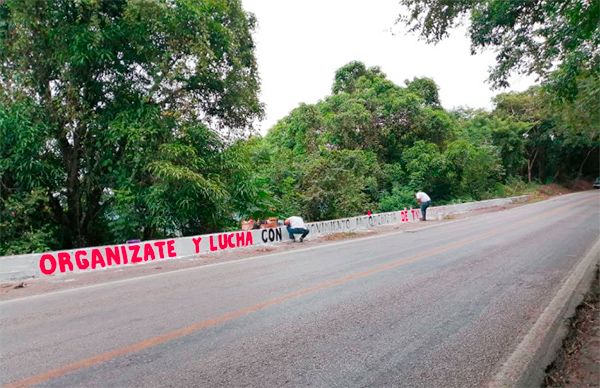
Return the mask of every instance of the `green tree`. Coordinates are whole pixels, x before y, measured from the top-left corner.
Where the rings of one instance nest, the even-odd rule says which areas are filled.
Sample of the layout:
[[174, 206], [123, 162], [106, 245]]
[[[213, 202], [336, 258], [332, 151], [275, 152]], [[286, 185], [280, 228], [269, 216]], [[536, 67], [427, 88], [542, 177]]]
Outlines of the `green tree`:
[[46, 194], [41, 190], [34, 190], [28, 193], [21, 192], [0, 203], [0, 245], [0, 255], [6, 255], [36, 252], [58, 248], [56, 226], [47, 221], [51, 218], [51, 211]]
[[476, 146], [464, 140], [457, 140], [450, 143], [444, 155], [446, 161], [448, 178], [451, 185], [452, 194], [456, 198], [475, 200], [481, 199], [495, 190], [497, 184], [501, 179], [504, 174], [504, 171], [500, 159], [495, 148], [490, 146]]
[[514, 119], [504, 118], [498, 116], [487, 112], [477, 112], [466, 119], [460, 119], [457, 133], [459, 138], [464, 139], [471, 143], [497, 147], [506, 173], [506, 177], [520, 177], [524, 173], [527, 163], [527, 159], [525, 156], [525, 147], [527, 139], [525, 135], [530, 127], [530, 123], [518, 121]]
[[256, 220], [278, 215], [277, 211], [281, 206], [274, 194], [269, 175], [266, 171], [270, 168], [272, 162], [270, 152], [261, 137], [253, 137], [248, 140], [241, 140], [226, 149], [223, 155], [224, 161], [222, 175], [225, 179], [230, 199], [226, 205], [228, 210], [239, 218], [244, 219], [251, 217]]
[[564, 101], [552, 93], [554, 89], [550, 88], [550, 93], [545, 95], [546, 104], [545, 109], [547, 115], [552, 116], [556, 125], [556, 132], [558, 137], [563, 140], [560, 150], [561, 156], [556, 173], [557, 177], [561, 171], [572, 174], [573, 167], [577, 165], [575, 178], [580, 178], [586, 173], [592, 178], [600, 175], [599, 168], [600, 162], [599, 158], [600, 138], [600, 76], [593, 76], [583, 75], [577, 78], [577, 88], [579, 92], [573, 101]]
[[[365, 76], [368, 72], [367, 68], [362, 62], [356, 61], [352, 61], [342, 67], [336, 71], [334, 79], [334, 83], [332, 87], [332, 93], [335, 94], [342, 92], [351, 93], [354, 91], [355, 85], [357, 81], [360, 77]], [[371, 69], [372, 71], [376, 69]]]
[[[60, 226], [63, 247], [80, 246], [106, 239], [105, 223], [126, 219], [111, 202], [133, 195], [132, 201], [140, 204], [139, 211], [146, 211], [149, 202], [138, 196], [141, 190], [156, 201], [173, 201], [190, 213], [193, 208], [189, 201], [219, 202], [224, 191], [217, 178], [203, 175], [203, 167], [197, 163], [208, 151], [193, 149], [186, 137], [201, 123], [212, 131], [220, 129], [238, 135], [263, 111], [257, 97], [259, 85], [251, 34], [255, 19], [243, 11], [239, 1], [210, 0], [201, 2], [179, 1], [115, 1], [9, 0], [0, 5], [0, 102], [3, 120], [0, 130], [18, 141], [8, 151], [3, 148], [2, 181], [2, 200], [37, 187], [46, 193], [54, 222]], [[14, 121], [24, 121], [22, 134], [15, 135]], [[172, 225], [172, 232], [183, 225], [195, 225], [176, 216], [180, 221]], [[153, 215], [162, 217], [169, 218], [165, 209], [150, 209]], [[148, 220], [141, 217], [140, 222], [149, 228]], [[186, 199], [189, 189], [197, 193]], [[166, 190], [173, 183], [179, 190]]]
[[360, 62], [354, 61], [337, 70], [333, 88], [334, 94], [313, 105], [303, 104], [277, 123], [269, 132], [267, 138], [270, 142], [294, 149], [296, 153], [313, 152], [322, 146], [332, 149], [349, 149], [369, 151], [375, 153], [380, 161], [387, 163], [400, 161], [403, 148], [410, 146], [420, 139], [441, 145], [452, 136], [453, 120], [439, 105], [438, 87], [430, 78], [416, 78], [405, 87], [395, 85], [376, 67], [368, 68]]
[[[530, 183], [535, 176], [541, 182], [553, 180], [565, 180], [582, 177], [586, 165], [589, 176], [597, 176], [598, 172], [595, 153], [600, 145], [600, 123], [598, 113], [596, 108], [600, 108], [596, 98], [600, 97], [599, 83], [592, 78], [580, 78], [581, 91], [573, 102], [561, 101], [559, 97], [543, 88], [533, 87], [521, 93], [506, 93], [496, 96], [494, 116], [522, 133], [523, 147], [527, 163], [527, 178]], [[513, 145], [518, 146], [519, 141], [513, 136], [509, 136]]]
[[415, 199], [415, 191], [410, 189], [406, 187], [399, 186], [395, 186], [390, 193], [385, 193], [381, 198], [378, 203], [378, 210], [383, 212], [396, 211], [407, 208], [415, 207], [416, 204]]
[[[283, 211], [300, 211], [312, 220], [360, 213], [378, 201], [381, 209], [389, 210], [399, 204], [414, 205], [414, 189], [427, 187], [439, 193], [440, 197], [448, 197], [449, 189], [445, 183], [444, 161], [440, 152], [454, 135], [456, 120], [439, 106], [438, 87], [430, 78], [415, 78], [404, 87], [393, 84], [378, 68], [368, 68], [360, 62], [352, 62], [337, 70], [333, 88], [334, 94], [313, 105], [303, 104], [277, 123], [265, 137], [270, 162], [263, 166], [268, 173], [274, 195]], [[371, 155], [376, 158], [376, 163], [369, 162], [373, 174], [367, 175], [352, 169], [346, 171], [340, 168], [350, 159], [350, 155]], [[352, 195], [340, 190], [340, 181]], [[369, 182], [366, 187], [362, 186], [364, 182]]]
[[496, 87], [508, 86], [508, 77], [513, 72], [538, 75], [545, 80], [549, 80], [553, 71], [558, 68], [561, 72], [553, 74], [559, 90], [572, 97], [577, 93], [576, 77], [583, 72], [590, 72], [597, 77], [600, 67], [600, 29], [600, 2], [596, 0], [587, 1], [575, 0], [530, 0], [526, 1], [514, 0], [400, 0], [408, 11], [399, 18], [429, 42], [437, 42], [446, 37], [453, 26], [468, 16], [472, 53], [487, 48], [496, 49], [496, 67], [490, 72], [490, 79]]
[[414, 192], [419, 191], [425, 191], [439, 199], [447, 197], [447, 187], [445, 177], [445, 172], [446, 168], [443, 156], [440, 152], [438, 146], [432, 143], [427, 143], [423, 141], [417, 141], [415, 145], [405, 150], [402, 156], [404, 167], [406, 171], [406, 186]]
[[303, 154], [317, 151], [320, 144], [319, 138], [323, 130], [323, 118], [318, 106], [305, 104], [302, 104], [293, 110], [285, 117], [278, 122], [268, 133], [266, 137], [271, 144], [292, 149], [297, 154]]
[[420, 78], [415, 77], [412, 81], [404, 80], [408, 91], [416, 94], [423, 99], [425, 104], [429, 106], [438, 108], [441, 106], [439, 98], [439, 88], [435, 82], [431, 79], [426, 77]]
[[374, 207], [372, 195], [377, 191], [379, 175], [380, 175], [378, 165], [374, 155], [367, 152], [352, 150], [335, 151], [324, 151], [317, 155], [313, 155], [303, 167], [303, 173], [297, 188], [300, 196], [301, 210], [308, 220], [316, 220], [333, 219], [363, 214], [369, 209]]
[[499, 94], [494, 98], [495, 106], [494, 114], [501, 118], [514, 122], [523, 123], [525, 130], [522, 135], [525, 140], [524, 144], [525, 154], [527, 161], [527, 180], [531, 183], [537, 170], [538, 180], [543, 181], [545, 177], [546, 165], [549, 159], [549, 153], [557, 142], [554, 133], [554, 123], [551, 117], [547, 115], [544, 109], [544, 102], [539, 87], [532, 87], [526, 91], [518, 93], [514, 92]]

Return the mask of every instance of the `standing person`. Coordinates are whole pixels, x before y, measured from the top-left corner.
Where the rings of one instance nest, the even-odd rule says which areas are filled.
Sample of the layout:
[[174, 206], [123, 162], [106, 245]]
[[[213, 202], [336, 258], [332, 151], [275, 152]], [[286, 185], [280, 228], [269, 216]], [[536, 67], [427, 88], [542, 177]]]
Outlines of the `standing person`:
[[295, 234], [301, 234], [300, 240], [298, 241], [303, 242], [304, 238], [309, 234], [309, 230], [306, 227], [302, 218], [298, 216], [291, 216], [284, 221], [284, 225], [285, 224], [290, 237], [295, 242]]
[[421, 221], [426, 221], [426, 211], [429, 206], [430, 206], [431, 202], [431, 200], [429, 196], [425, 193], [421, 191], [416, 193], [416, 196], [417, 204], [420, 205], [420, 208], [422, 216]]

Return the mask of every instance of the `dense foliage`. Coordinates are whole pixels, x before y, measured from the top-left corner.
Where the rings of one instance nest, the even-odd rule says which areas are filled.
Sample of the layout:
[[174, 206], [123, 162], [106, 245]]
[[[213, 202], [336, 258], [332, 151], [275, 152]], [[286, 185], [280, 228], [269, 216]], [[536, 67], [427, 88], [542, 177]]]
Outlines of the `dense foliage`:
[[335, 73], [332, 95], [313, 105], [301, 105], [277, 123], [264, 138], [254, 138], [248, 145], [253, 155], [255, 168], [271, 189], [271, 206], [281, 214], [299, 213], [312, 220], [362, 214], [369, 209], [385, 211], [415, 206], [414, 192], [421, 189], [431, 194], [436, 203], [482, 199], [514, 193], [512, 188], [522, 180], [538, 182], [563, 181], [597, 174], [600, 129], [597, 110], [584, 112], [575, 102], [557, 105], [555, 96], [537, 86], [525, 92], [500, 94], [496, 98], [494, 112], [462, 110], [449, 113], [440, 107], [437, 84], [427, 78], [407, 80], [403, 86], [395, 85], [377, 68], [366, 68], [361, 62], [350, 62]]
[[252, 39], [253, 17], [242, 10], [239, 1], [212, 0], [200, 2], [179, 0], [121, 1], [9, 0], [0, 4], [0, 255], [191, 234], [237, 228], [241, 219], [298, 214], [309, 220], [329, 219], [414, 206], [414, 191], [428, 191], [436, 204], [513, 194], [523, 181], [543, 183], [598, 176], [600, 88], [597, 75], [580, 71], [575, 78], [578, 93], [567, 101], [549, 85], [496, 96], [494, 112], [463, 110], [448, 112], [441, 107], [436, 83], [429, 78], [415, 78], [397, 86], [377, 67], [368, 68], [361, 62], [350, 62], [335, 72], [331, 94], [315, 104], [301, 104], [282, 119], [263, 137], [250, 135], [253, 123], [263, 112], [257, 97], [259, 86]]
[[[259, 86], [251, 33], [255, 19], [243, 11], [239, 1], [212, 0], [206, 1], [118, 1], [9, 0], [0, 4], [0, 144], [1, 252], [88, 245], [135, 237], [152, 238], [166, 235], [211, 230], [223, 226], [223, 218], [229, 216], [232, 193], [242, 190], [236, 178], [244, 163], [224, 151], [223, 134], [238, 136], [263, 112], [257, 97]], [[24, 241], [15, 247], [10, 236], [23, 236]]]
[[507, 86], [509, 75], [513, 72], [535, 74], [552, 86], [561, 97], [571, 100], [579, 92], [577, 78], [581, 75], [593, 76], [597, 80], [600, 74], [600, 1], [595, 0], [401, 0], [407, 11], [399, 18], [429, 42], [437, 42], [448, 36], [452, 27], [468, 18], [472, 52], [488, 48], [495, 49], [497, 64], [490, 74], [490, 79], [495, 86]]

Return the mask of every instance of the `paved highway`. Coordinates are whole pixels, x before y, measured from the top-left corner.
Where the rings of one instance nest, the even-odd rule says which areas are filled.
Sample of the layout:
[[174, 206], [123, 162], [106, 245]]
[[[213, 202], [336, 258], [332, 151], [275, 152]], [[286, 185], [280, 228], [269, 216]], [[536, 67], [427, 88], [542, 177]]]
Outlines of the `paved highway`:
[[600, 237], [600, 192], [589, 191], [424, 229], [327, 244], [242, 261], [194, 268], [181, 271], [0, 302], [0, 384], [101, 387], [202, 386], [321, 386], [325, 387], [372, 386], [482, 386], [491, 380], [523, 338], [580, 259]]

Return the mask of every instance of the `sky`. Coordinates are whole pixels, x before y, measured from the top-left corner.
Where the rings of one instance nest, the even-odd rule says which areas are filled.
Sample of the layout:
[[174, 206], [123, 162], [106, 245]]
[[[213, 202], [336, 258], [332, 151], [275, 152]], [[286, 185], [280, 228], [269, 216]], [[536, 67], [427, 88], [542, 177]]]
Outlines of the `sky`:
[[491, 85], [486, 82], [489, 68], [495, 64], [493, 51], [470, 56], [470, 42], [466, 34], [466, 26], [453, 30], [450, 37], [435, 45], [424, 43], [416, 34], [407, 32], [405, 26], [394, 23], [402, 9], [397, 0], [242, 0], [244, 9], [254, 14], [259, 22], [254, 34], [258, 67], [262, 85], [260, 99], [265, 105], [265, 118], [256, 127], [264, 134], [273, 125], [301, 103], [315, 103], [331, 94], [331, 88], [336, 70], [351, 61], [360, 60], [368, 66], [379, 66], [391, 81], [399, 85], [404, 85], [404, 80], [425, 76], [433, 79], [440, 88], [440, 99], [444, 108], [449, 109], [462, 106], [491, 109], [493, 96], [500, 92], [511, 90], [522, 91], [536, 82], [533, 77], [518, 76], [511, 78], [511, 87], [503, 90], [491, 90]]

